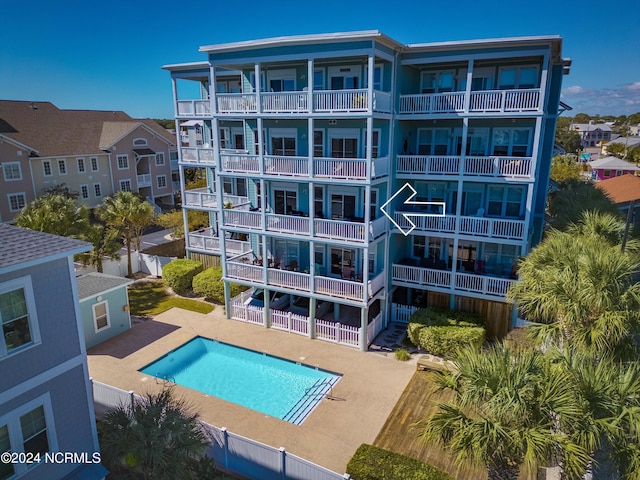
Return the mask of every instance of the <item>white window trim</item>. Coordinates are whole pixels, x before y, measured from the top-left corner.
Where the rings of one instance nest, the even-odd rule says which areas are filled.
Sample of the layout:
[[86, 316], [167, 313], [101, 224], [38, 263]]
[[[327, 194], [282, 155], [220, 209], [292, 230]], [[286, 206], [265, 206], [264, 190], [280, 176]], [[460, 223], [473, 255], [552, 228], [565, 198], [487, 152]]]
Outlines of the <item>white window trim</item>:
[[[68, 170], [67, 167], [66, 163], [66, 159], [59, 159], [55, 162], [57, 163], [58, 171], [58, 172], [60, 176], [67, 175]], [[61, 165], [61, 161], [63, 166], [64, 164], [64, 172], [62, 172]]]
[[[6, 162], [1, 164], [4, 178], [5, 183], [6, 182], [19, 181], [23, 179], [21, 166], [20, 162]], [[7, 178], [7, 171], [9, 166], [15, 166], [16, 164], [18, 168], [19, 178]]]
[[[91, 167], [91, 171], [94, 172], [98, 172], [99, 170], [99, 161], [98, 157], [91, 157], [90, 159]], [[95, 159], [95, 164], [96, 168], [94, 169], [93, 167], [94, 161]]]
[[[0, 340], [0, 360], [17, 354], [33, 346], [41, 343], [35, 298], [33, 293], [31, 276], [30, 275], [18, 278], [0, 284], [0, 294], [2, 294], [19, 289], [23, 289], [27, 306], [31, 343], [20, 347], [11, 352], [7, 352], [6, 344], [4, 340], [4, 334]], [[2, 321], [0, 317], [0, 326]], [[0, 332], [3, 330], [0, 327]]]
[[[78, 157], [76, 160], [77, 165], [77, 169], [78, 173], [85, 173], [86, 171], [86, 162], [84, 157]], [[81, 161], [82, 163], [83, 168], [81, 171], [80, 167]]]
[[[118, 170], [128, 170], [129, 168], [129, 161], [128, 154], [118, 154], [116, 157], [116, 166]], [[120, 160], [121, 158], [126, 160], [126, 167], [121, 167], [120, 164]]]
[[[380, 87], [378, 91], [383, 91], [384, 85], [384, 69], [382, 64], [378, 63], [374, 65], [374, 78], [375, 76], [375, 70], [380, 70]], [[366, 65], [364, 69], [364, 78], [363, 82], [364, 88], [368, 88], [368, 65]], [[375, 79], [374, 81], [374, 88], [375, 86]]]
[[129, 190], [125, 190], [128, 191], [132, 191], [133, 184], [132, 183], [131, 179], [121, 179], [119, 182], [120, 189], [121, 191], [125, 191], [123, 188], [123, 182], [129, 182]]
[[516, 69], [515, 89], [519, 89], [520, 81], [520, 74], [522, 69], [532, 68], [536, 68], [536, 78], [538, 86], [536, 87], [530, 87], [534, 89], [540, 88], [540, 66], [535, 64], [523, 64], [525, 65], [507, 66], [499, 66], [496, 84], [496, 88], [499, 90], [506, 90], [500, 84], [500, 78], [502, 70], [511, 69]]
[[[93, 193], [96, 198], [102, 198], [103, 194], [102, 190], [101, 183], [98, 182], [93, 184]], [[100, 195], [97, 195], [96, 192], [96, 186], [99, 186], [100, 191]]]
[[[43, 171], [43, 175], [44, 177], [48, 177], [53, 176], [53, 172], [52, 165], [50, 160], [44, 160], [42, 161]], [[45, 165], [49, 165], [49, 174], [46, 173]]]
[[133, 139], [132, 144], [135, 147], [147, 147], [148, 145], [148, 140], [145, 138], [140, 137]]
[[[159, 175], [157, 176], [156, 177], [156, 186], [158, 189], [162, 189], [167, 188], [168, 184], [167, 182], [166, 175]], [[164, 185], [162, 186], [160, 186], [159, 181], [160, 178], [164, 178]]]
[[271, 80], [293, 80], [294, 84], [293, 92], [297, 90], [296, 73], [296, 69], [279, 69], [277, 70], [271, 70], [267, 71], [267, 85], [269, 85]]
[[[155, 165], [158, 166], [165, 166], [166, 162], [164, 152], [157, 152], [155, 156]], [[160, 164], [158, 161], [158, 156], [161, 156], [162, 160], [162, 161]]]
[[295, 152], [294, 156], [298, 155], [298, 145], [297, 128], [275, 128], [269, 130], [269, 135], [268, 150], [272, 156], [273, 155], [272, 148], [272, 144], [273, 138], [294, 138], [295, 144]]
[[[318, 158], [325, 158], [326, 152], [327, 137], [326, 130], [325, 128], [314, 128], [314, 135], [316, 131], [317, 132], [321, 132], [322, 134], [322, 155], [319, 157], [315, 157]], [[315, 139], [313, 143], [313, 148], [315, 149], [316, 144], [315, 143]]]
[[529, 152], [528, 156], [530, 156], [532, 151], [533, 143], [533, 127], [497, 127], [493, 129], [491, 137], [490, 153], [493, 155], [496, 145], [496, 132], [499, 130], [509, 130], [508, 157], [512, 156], [513, 148], [514, 144], [513, 141], [514, 135], [514, 131], [519, 130], [528, 130], [528, 138], [527, 151]]
[[328, 67], [326, 79], [328, 85], [325, 85], [325, 89], [331, 90], [331, 79], [334, 77], [345, 77], [350, 75], [357, 77], [359, 86], [358, 89], [363, 89], [364, 82], [362, 79], [362, 70], [361, 66], [357, 65], [345, 65], [343, 66], [334, 66]]
[[[104, 300], [94, 304], [92, 307], [93, 320], [95, 333], [98, 333], [106, 330], [111, 327], [108, 300]], [[97, 324], [96, 307], [105, 304], [106, 318], [107, 322], [106, 326], [99, 328]]]
[[11, 197], [19, 196], [23, 196], [25, 207], [27, 203], [27, 201], [26, 192], [15, 192], [7, 194], [7, 199], [9, 207], [9, 211], [12, 212], [19, 212], [24, 207], [21, 207], [17, 209], [13, 209], [11, 206]]
[[[55, 423], [51, 401], [50, 393], [48, 392], [35, 398], [15, 409], [0, 417], [0, 426], [7, 426], [9, 434], [9, 439], [12, 452], [20, 453], [24, 453], [24, 439], [22, 435], [22, 429], [20, 417], [30, 412], [39, 407], [43, 407], [49, 448], [49, 452], [59, 452]], [[16, 478], [33, 469], [44, 462], [29, 464], [23, 463], [13, 463], [15, 476], [9, 478]]]
[[[90, 197], [90, 192], [88, 186], [88, 184], [81, 184], [80, 187], [80, 198], [85, 199], [89, 199]], [[87, 195], [85, 198], [82, 193], [82, 188], [85, 187], [86, 187], [87, 191]]]
[[[377, 133], [378, 137], [377, 145], [373, 144], [373, 140], [372, 142], [372, 153], [375, 147], [377, 146], [378, 156], [373, 158], [380, 158], [381, 149], [381, 145], [382, 129], [380, 128], [373, 128], [372, 131], [372, 141], [374, 137], [373, 133]], [[366, 156], [367, 136], [367, 129], [363, 129], [363, 136], [362, 143], [365, 147], [365, 154]]]

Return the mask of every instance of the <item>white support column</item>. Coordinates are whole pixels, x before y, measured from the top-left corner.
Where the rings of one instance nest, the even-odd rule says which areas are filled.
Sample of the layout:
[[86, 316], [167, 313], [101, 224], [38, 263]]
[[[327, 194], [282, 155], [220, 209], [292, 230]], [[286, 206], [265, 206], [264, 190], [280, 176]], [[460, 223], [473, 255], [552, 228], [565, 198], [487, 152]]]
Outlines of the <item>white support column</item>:
[[[176, 78], [173, 77], [171, 78], [172, 82], [172, 91], [174, 103], [174, 118], [178, 116], [178, 98], [177, 83]], [[179, 146], [181, 145], [180, 140], [180, 132], [176, 124], [177, 139], [178, 143], [176, 144]]]
[[259, 116], [257, 119], [258, 139], [259, 150], [258, 154], [259, 168], [260, 175], [263, 176], [264, 174], [264, 142], [265, 142], [263, 128], [263, 118]]
[[359, 346], [361, 351], [367, 351], [368, 346], [367, 343], [367, 336], [368, 314], [368, 306], [361, 306], [361, 320], [359, 340]]
[[214, 114], [218, 113], [217, 107], [216, 88], [216, 67], [211, 65], [210, 70], [210, 82], [209, 89], [210, 107], [210, 111]]
[[310, 178], [314, 178], [314, 119], [310, 116], [307, 120], [308, 130], [308, 174]]
[[470, 106], [470, 102], [471, 90], [473, 74], [473, 68], [474, 62], [472, 58], [468, 62], [467, 72], [466, 79], [466, 88], [464, 102], [464, 112], [469, 112]]
[[374, 65], [375, 59], [373, 49], [368, 58], [368, 68], [367, 77], [368, 84], [367, 106], [368, 114], [371, 114], [373, 111], [373, 97], [374, 69]]
[[549, 90], [547, 88], [547, 84], [549, 73], [549, 53], [547, 52], [544, 56], [542, 66], [540, 88], [540, 96], [538, 108], [540, 111], [544, 111], [544, 105], [546, 105], [548, 100]]
[[313, 98], [313, 91], [315, 87], [314, 84], [314, 59], [308, 59], [307, 63], [308, 93], [307, 91], [308, 97], [308, 110], [310, 114], [314, 111]]
[[[263, 326], [266, 328], [270, 328], [270, 297], [271, 291], [266, 288], [263, 291], [263, 299], [264, 303], [263, 312]], [[264, 287], [267, 287], [266, 283]], [[264, 267], [262, 268], [266, 271]]]
[[256, 102], [257, 113], [259, 114], [262, 113], [261, 92], [261, 82], [260, 67], [260, 63], [256, 63], [254, 66], [254, 70]]
[[309, 300], [309, 328], [308, 335], [310, 339], [316, 339], [316, 325], [315, 321], [316, 309], [316, 298], [312, 296]]

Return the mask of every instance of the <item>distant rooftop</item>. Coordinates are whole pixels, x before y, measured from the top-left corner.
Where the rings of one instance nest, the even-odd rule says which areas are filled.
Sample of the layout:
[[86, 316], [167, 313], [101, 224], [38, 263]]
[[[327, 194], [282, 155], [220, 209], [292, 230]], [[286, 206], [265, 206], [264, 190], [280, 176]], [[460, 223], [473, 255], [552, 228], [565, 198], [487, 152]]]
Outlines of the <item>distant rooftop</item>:
[[103, 273], [94, 272], [78, 277], [77, 280], [79, 300], [83, 300], [114, 289], [121, 286], [125, 286], [133, 283], [133, 280], [105, 274]]
[[41, 263], [45, 261], [58, 259], [89, 251], [93, 247], [88, 243], [83, 241], [31, 230], [0, 223], [0, 274], [28, 265]]
[[595, 184], [595, 187], [603, 191], [607, 197], [608, 197], [616, 204], [625, 204], [634, 201], [640, 200], [640, 177], [630, 174], [626, 174], [621, 176], [600, 181]]
[[625, 170], [640, 171], [640, 169], [637, 165], [618, 158], [614, 156], [609, 156], [587, 163], [592, 168], [605, 168], [612, 169]]

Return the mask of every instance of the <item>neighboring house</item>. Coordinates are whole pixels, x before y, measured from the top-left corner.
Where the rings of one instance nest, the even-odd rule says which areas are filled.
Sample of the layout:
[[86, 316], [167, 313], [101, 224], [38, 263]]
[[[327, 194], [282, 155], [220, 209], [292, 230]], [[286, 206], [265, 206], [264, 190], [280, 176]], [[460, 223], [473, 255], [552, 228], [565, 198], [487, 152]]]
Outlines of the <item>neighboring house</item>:
[[[123, 112], [115, 111], [63, 110], [48, 102], [32, 102], [0, 100], [0, 158], [0, 164], [14, 164], [19, 156], [22, 181], [0, 179], [3, 187], [11, 182], [11, 194], [0, 198], [0, 222], [10, 222], [20, 210], [19, 206], [42, 194], [44, 190], [63, 184], [79, 193], [79, 199], [90, 208], [98, 206], [105, 197], [121, 190], [137, 191], [152, 204], [173, 205], [173, 189], [170, 159], [176, 150], [175, 137], [151, 119], [133, 119]], [[14, 167], [10, 175], [17, 175]]]
[[0, 323], [2, 327], [0, 338], [0, 453], [39, 454], [66, 452], [84, 453], [86, 461], [44, 462], [29, 465], [25, 463], [0, 463], [0, 479], [44, 479], [103, 479], [107, 472], [99, 462], [99, 452], [92, 393], [88, 374], [87, 359], [78, 304], [78, 296], [72, 256], [92, 249], [90, 244], [76, 240], [0, 224]]
[[603, 146], [602, 151], [606, 155], [608, 147], [614, 144], [619, 144], [623, 145], [627, 148], [632, 148], [640, 145], [640, 136], [631, 136], [627, 137], [619, 137], [609, 142]]
[[84, 275], [77, 278], [79, 300], [86, 347], [90, 348], [129, 329], [131, 324], [127, 286], [133, 283], [133, 280], [104, 274], [96, 272]]
[[[561, 81], [571, 61], [561, 58], [561, 37], [551, 36], [404, 45], [376, 31], [275, 38], [201, 47], [208, 60], [163, 67], [171, 72], [174, 92], [185, 91], [177, 86], [192, 81], [200, 83], [201, 99], [175, 98], [176, 129], [195, 120], [204, 122], [204, 145], [181, 145], [180, 168], [205, 168], [209, 187], [183, 192], [183, 208], [210, 212], [211, 228], [186, 234], [188, 253], [221, 255], [228, 316], [247, 319], [255, 312], [237, 314], [227, 286], [230, 282], [291, 294], [292, 313], [305, 312], [302, 332], [313, 338], [338, 339], [336, 321], [358, 327], [359, 348], [365, 349], [382, 324], [395, 319], [401, 305], [440, 305], [485, 312], [506, 331], [514, 311], [506, 300], [506, 292], [515, 277], [515, 264], [541, 239]], [[407, 181], [417, 192], [416, 201], [445, 202], [445, 208], [402, 204], [409, 194], [388, 207], [399, 228], [392, 226], [380, 209]], [[282, 329], [286, 315], [270, 311], [268, 294], [261, 323]], [[413, 216], [417, 228], [405, 235], [410, 226], [402, 213]], [[329, 302], [326, 315], [318, 305]], [[490, 335], [500, 335], [499, 328], [491, 328]]]
[[613, 156], [608, 156], [588, 163], [591, 168], [591, 176], [594, 181], [599, 181], [627, 174], [634, 174], [640, 170], [639, 166]]
[[632, 226], [640, 226], [640, 177], [630, 174], [626, 174], [621, 176], [601, 181], [594, 185], [606, 194], [617, 207], [627, 215], [630, 205], [634, 204], [631, 221]]
[[30, 156], [38, 154], [35, 149], [14, 140], [7, 136], [8, 126], [0, 120], [0, 219], [11, 219], [29, 202], [35, 198], [30, 170]]
[[610, 125], [604, 124], [596, 124], [592, 121], [587, 124], [571, 124], [570, 129], [580, 134], [581, 138], [581, 145], [583, 148], [590, 147], [596, 147], [601, 145], [601, 141], [605, 143], [611, 141], [612, 130]]

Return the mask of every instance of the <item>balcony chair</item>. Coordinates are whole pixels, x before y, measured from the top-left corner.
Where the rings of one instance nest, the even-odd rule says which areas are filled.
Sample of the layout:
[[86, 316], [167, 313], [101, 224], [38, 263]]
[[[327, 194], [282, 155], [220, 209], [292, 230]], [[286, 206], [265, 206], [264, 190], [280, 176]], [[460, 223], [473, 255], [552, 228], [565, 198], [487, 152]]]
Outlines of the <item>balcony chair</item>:
[[298, 271], [298, 263], [296, 260], [292, 260], [286, 268], [287, 270], [292, 271]]
[[342, 269], [342, 279], [349, 280], [354, 280], [355, 277], [355, 273], [353, 268], [348, 266], [344, 266]]

